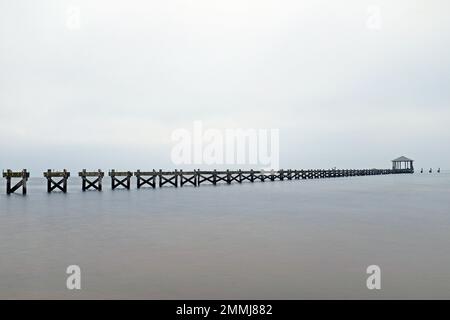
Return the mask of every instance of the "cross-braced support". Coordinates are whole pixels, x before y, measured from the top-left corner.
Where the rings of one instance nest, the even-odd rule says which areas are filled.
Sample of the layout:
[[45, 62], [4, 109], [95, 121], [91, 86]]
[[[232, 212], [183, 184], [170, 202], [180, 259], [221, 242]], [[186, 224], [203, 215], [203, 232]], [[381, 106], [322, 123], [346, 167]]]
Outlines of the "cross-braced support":
[[268, 179], [268, 177], [265, 170], [261, 170], [259, 171], [255, 171], [255, 180], [259, 180], [261, 182], [265, 182], [266, 179]]
[[[18, 172], [14, 172], [8, 168], [7, 172], [3, 171], [3, 177], [6, 178], [6, 192], [8, 195], [15, 192], [17, 190], [21, 187], [22, 187], [22, 194], [26, 196], [27, 190], [27, 181], [29, 177], [29, 171], [28, 173], [26, 169], [24, 169]], [[13, 187], [12, 185], [12, 178], [18, 178], [20, 179]]]
[[[143, 186], [148, 185], [153, 188], [157, 187], [156, 186], [156, 182], [157, 172], [154, 170], [150, 172], [142, 172], [138, 170], [133, 174], [136, 176], [137, 180], [137, 189], [139, 189]], [[146, 177], [148, 178], [143, 178]]]
[[179, 177], [180, 175], [180, 187], [182, 187], [186, 184], [192, 184], [193, 186], [197, 186], [197, 173], [195, 170], [192, 172], [183, 172], [183, 170], [180, 170]]
[[[124, 172], [117, 172], [113, 169], [109, 172], [109, 176], [111, 177], [111, 186], [112, 190], [113, 190], [120, 186], [126, 188], [124, 189], [130, 190], [131, 182], [132, 172], [128, 171]], [[122, 178], [117, 178], [117, 177], [121, 177]]]
[[[82, 191], [85, 191], [90, 189], [91, 188], [98, 191], [102, 191], [102, 180], [104, 176], [104, 172], [103, 172], [99, 169], [98, 171], [88, 172], [84, 168], [81, 173], [80, 171], [79, 175], [82, 179]], [[96, 179], [93, 180], [89, 180], [88, 177], [92, 177]]]
[[198, 180], [197, 178], [198, 185], [199, 187], [201, 183], [205, 182], [209, 182], [212, 184], [216, 184], [216, 178], [214, 172], [210, 171], [200, 171], [200, 169], [197, 170], [197, 174]]
[[159, 178], [159, 187], [161, 187], [167, 184], [169, 184], [175, 187], [178, 187], [178, 171], [176, 170], [173, 172], [164, 172], [161, 170], [160, 169], [158, 174]]
[[[47, 172], [42, 173], [47, 180], [47, 192], [50, 193], [54, 190], [58, 189], [64, 193], [67, 193], [67, 181], [70, 176], [70, 172], [69, 172], [65, 169], [62, 171], [53, 171], [49, 169], [48, 168]], [[54, 178], [61, 178], [58, 180], [54, 180]]]
[[240, 182], [240, 172], [238, 171], [231, 171], [227, 170], [228, 179], [227, 183], [228, 181], [229, 184], [233, 182], [233, 181]]
[[228, 183], [226, 184], [230, 184], [231, 182], [229, 171], [219, 171], [215, 170], [213, 171], [214, 179], [214, 185], [218, 184], [217, 183], [222, 181]]

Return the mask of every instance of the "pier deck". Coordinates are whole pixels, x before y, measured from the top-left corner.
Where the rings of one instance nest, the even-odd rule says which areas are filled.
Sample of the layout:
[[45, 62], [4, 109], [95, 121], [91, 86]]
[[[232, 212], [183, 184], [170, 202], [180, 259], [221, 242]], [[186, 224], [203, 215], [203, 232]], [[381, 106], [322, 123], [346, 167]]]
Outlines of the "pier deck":
[[[181, 170], [167, 171], [160, 170], [144, 171], [138, 170], [134, 172], [128, 171], [118, 171], [112, 170], [108, 172], [111, 179], [111, 187], [113, 190], [120, 186], [129, 190], [131, 187], [131, 179], [133, 175], [136, 177], [137, 185], [137, 189], [147, 186], [155, 189], [157, 185], [161, 188], [165, 186], [180, 187], [187, 185], [191, 185], [195, 187], [199, 187], [203, 184], [208, 184], [212, 185], [237, 183], [294, 180], [318, 179], [361, 176], [383, 175], [394, 174], [410, 174], [414, 173], [414, 169], [410, 168], [404, 169], [303, 169], [299, 170], [285, 169], [267, 171], [261, 170], [212, 170], [208, 171], [202, 170], [185, 171]], [[25, 170], [18, 172], [8, 170], [3, 172], [3, 177], [7, 179], [7, 194], [12, 193], [21, 187], [23, 188], [23, 194], [26, 194], [26, 182], [29, 177], [30, 173]], [[53, 171], [49, 170], [43, 174], [47, 178], [48, 188], [48, 193], [58, 188], [65, 193], [67, 190], [67, 180], [71, 174], [67, 171]], [[79, 174], [82, 179], [82, 190], [85, 191], [91, 188], [98, 191], [102, 191], [102, 180], [104, 176], [104, 172], [100, 170], [87, 172], [84, 168]], [[15, 186], [11, 186], [11, 178], [19, 178], [20, 180]], [[54, 181], [53, 178], [62, 178], [58, 181]]]

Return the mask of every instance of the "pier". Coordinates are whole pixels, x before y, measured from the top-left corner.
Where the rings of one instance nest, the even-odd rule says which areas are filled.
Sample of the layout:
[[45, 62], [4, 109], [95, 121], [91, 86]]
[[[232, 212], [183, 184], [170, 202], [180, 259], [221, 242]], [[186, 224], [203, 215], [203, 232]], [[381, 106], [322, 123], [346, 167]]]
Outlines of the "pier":
[[[25, 169], [21, 170], [23, 171], [14, 172], [8, 168], [7, 172], [3, 171], [3, 178], [6, 178], [6, 192], [8, 195], [15, 192], [16, 191], [21, 187], [22, 187], [22, 194], [25, 195], [27, 194], [27, 181], [30, 175], [30, 173]], [[13, 178], [18, 178], [19, 180], [13, 187], [11, 183]]]
[[[102, 180], [104, 176], [104, 172], [100, 170], [96, 171], [87, 172], [84, 168], [79, 174], [79, 175], [82, 179], [82, 191], [85, 191], [90, 189], [91, 188], [95, 190], [100, 191], [102, 190]], [[94, 178], [94, 180], [90, 180], [89, 178]]]
[[[208, 171], [199, 169], [191, 171], [176, 170], [172, 171], [155, 170], [147, 171], [136, 170], [135, 172], [110, 170], [109, 175], [111, 179], [111, 190], [121, 187], [130, 191], [133, 174], [136, 179], [136, 188], [140, 189], [147, 186], [153, 189], [165, 187], [184, 187], [188, 185], [195, 187], [203, 185], [216, 185], [221, 184], [265, 182], [318, 179], [348, 177], [414, 173], [413, 160], [403, 157], [392, 160], [392, 169], [293, 169], [285, 169], [265, 171], [261, 170], [212, 170]], [[6, 194], [13, 193], [21, 187], [23, 188], [23, 194], [26, 194], [26, 182], [31, 174], [26, 169], [16, 172], [9, 170], [3, 172], [3, 177], [7, 180]], [[67, 181], [71, 174], [67, 170], [59, 171], [47, 170], [44, 174], [47, 180], [47, 189], [49, 193], [56, 189], [67, 193]], [[103, 170], [91, 171], [84, 169], [78, 174], [82, 181], [82, 192], [91, 189], [102, 192], [102, 181], [104, 174]], [[19, 178], [20, 180], [16, 185], [11, 186], [11, 178]]]
[[154, 170], [150, 172], [142, 172], [138, 170], [133, 174], [136, 176], [137, 182], [137, 189], [139, 189], [143, 186], [147, 185], [153, 188], [157, 187], [156, 186], [156, 180], [157, 174], [155, 170]]
[[[47, 192], [50, 193], [54, 190], [58, 189], [64, 193], [67, 193], [67, 181], [70, 176], [70, 172], [64, 169], [63, 171], [53, 171], [49, 169], [48, 168], [47, 172], [42, 173], [47, 180]], [[52, 178], [62, 178], [58, 180], [60, 181], [56, 181]]]
[[[131, 184], [131, 178], [133, 175], [131, 171], [122, 172], [118, 172], [113, 169], [109, 173], [110, 178], [111, 176], [111, 189], [113, 190], [120, 186], [128, 190], [130, 190]], [[117, 177], [121, 177], [122, 178], [117, 178]]]

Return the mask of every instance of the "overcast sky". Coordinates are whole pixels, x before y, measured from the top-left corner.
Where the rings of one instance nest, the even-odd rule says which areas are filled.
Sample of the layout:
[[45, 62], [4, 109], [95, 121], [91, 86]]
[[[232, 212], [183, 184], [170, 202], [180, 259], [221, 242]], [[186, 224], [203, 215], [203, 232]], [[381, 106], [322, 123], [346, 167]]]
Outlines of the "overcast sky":
[[443, 0], [366, 1], [362, 0], [335, 1], [228, 0], [102, 1], [46, 1], [0, 0], [0, 167], [38, 171], [50, 168], [97, 169], [175, 168], [170, 159], [171, 133], [178, 128], [191, 129], [194, 120], [201, 120], [205, 127], [222, 129], [231, 128], [280, 129], [280, 165], [285, 168], [374, 167], [389, 167], [391, 158], [403, 155], [415, 158], [417, 166], [449, 168], [450, 154], [450, 2]]

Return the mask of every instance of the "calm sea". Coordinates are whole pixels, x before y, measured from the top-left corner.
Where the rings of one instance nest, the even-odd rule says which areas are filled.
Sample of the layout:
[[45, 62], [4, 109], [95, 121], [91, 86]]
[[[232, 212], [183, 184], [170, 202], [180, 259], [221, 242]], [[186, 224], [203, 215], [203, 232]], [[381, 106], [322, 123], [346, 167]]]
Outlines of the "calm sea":
[[[105, 179], [104, 192], [82, 192], [79, 178], [70, 178], [69, 192], [46, 194], [46, 182], [40, 178], [31, 178], [27, 197], [5, 194], [3, 180], [0, 198], [0, 298], [146, 298], [174, 299], [221, 298], [229, 299], [390, 298], [450, 298], [450, 173], [339, 178], [333, 179], [236, 184], [230, 185], [135, 190], [110, 190], [109, 179]], [[66, 267], [75, 264], [81, 267], [81, 290], [70, 291], [66, 289]], [[381, 290], [368, 290], [366, 286], [366, 267], [374, 264], [381, 267]]]

